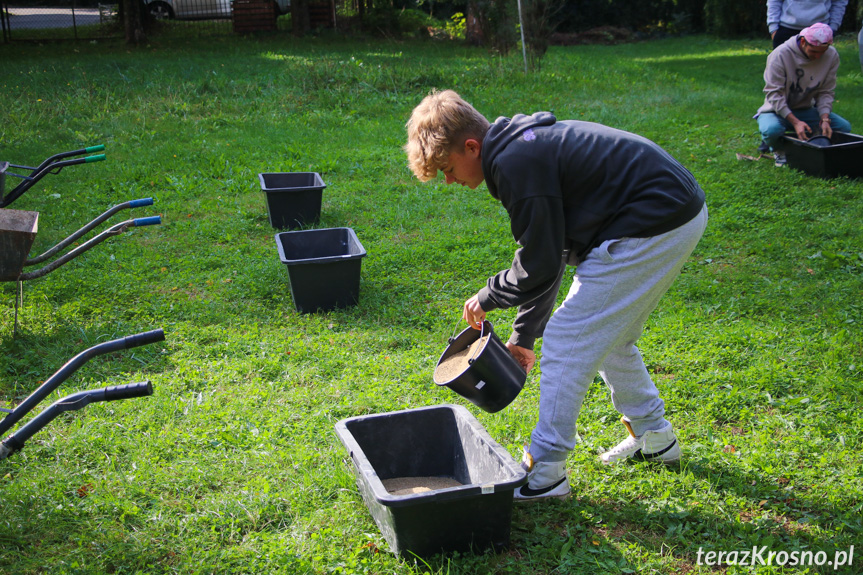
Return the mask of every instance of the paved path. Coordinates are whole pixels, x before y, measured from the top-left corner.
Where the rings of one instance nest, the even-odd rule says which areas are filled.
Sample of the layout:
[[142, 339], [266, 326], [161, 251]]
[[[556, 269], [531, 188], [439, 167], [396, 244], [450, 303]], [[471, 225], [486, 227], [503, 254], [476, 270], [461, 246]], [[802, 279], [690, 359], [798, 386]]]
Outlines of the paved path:
[[[15, 7], [9, 6], [9, 20], [10, 30], [40, 29], [45, 28], [67, 28], [73, 26], [73, 11], [69, 8], [31, 7]], [[78, 26], [100, 24], [99, 11], [95, 8], [75, 8], [74, 13], [74, 25]]]

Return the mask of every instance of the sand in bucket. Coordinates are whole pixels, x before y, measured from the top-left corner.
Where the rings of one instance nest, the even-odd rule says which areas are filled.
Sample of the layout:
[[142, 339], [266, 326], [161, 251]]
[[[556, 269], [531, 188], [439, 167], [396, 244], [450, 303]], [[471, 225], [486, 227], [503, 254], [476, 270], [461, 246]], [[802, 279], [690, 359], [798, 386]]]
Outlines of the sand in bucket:
[[474, 342], [464, 349], [442, 360], [435, 370], [433, 376], [434, 381], [442, 383], [451, 381], [459, 375], [465, 372], [470, 367], [470, 360], [475, 358], [479, 352], [489, 339], [490, 335], [487, 334]]
[[490, 322], [486, 320], [482, 324], [482, 331], [468, 327], [457, 336], [448, 340], [449, 344], [442, 354], [434, 371], [433, 378], [437, 385], [447, 387], [484, 410], [491, 413], [501, 410], [514, 400], [525, 384], [527, 374], [503, 342], [496, 335]]

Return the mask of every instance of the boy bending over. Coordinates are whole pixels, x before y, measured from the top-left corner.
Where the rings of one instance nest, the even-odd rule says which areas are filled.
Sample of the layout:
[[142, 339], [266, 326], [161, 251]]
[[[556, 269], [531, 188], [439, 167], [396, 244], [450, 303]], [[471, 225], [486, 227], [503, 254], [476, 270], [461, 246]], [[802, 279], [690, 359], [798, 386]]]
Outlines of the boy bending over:
[[[490, 194], [506, 208], [517, 247], [511, 267], [489, 278], [485, 287], [464, 303], [463, 316], [469, 324], [478, 329], [487, 312], [497, 308], [519, 307], [507, 348], [528, 372], [537, 360], [533, 348], [537, 338], [543, 337], [539, 417], [524, 458], [530, 481], [514, 492], [516, 500], [566, 496], [570, 490], [565, 468], [567, 455], [576, 443], [576, 421], [584, 398], [598, 371], [610, 389], [612, 402], [629, 434], [620, 444], [600, 456], [606, 464], [627, 458], [675, 463], [681, 456], [680, 444], [665, 416], [664, 404], [635, 344], [648, 317], [678, 274], [702, 235], [708, 219], [704, 193], [689, 171], [656, 144], [635, 134], [584, 121], [559, 121], [549, 112], [498, 118], [493, 124], [453, 91], [433, 92], [415, 108], [407, 124], [408, 140], [405, 147], [412, 172], [424, 182], [443, 172], [448, 184], [457, 183], [475, 189], [485, 180]], [[564, 302], [551, 314], [567, 264], [576, 266], [576, 274]]]

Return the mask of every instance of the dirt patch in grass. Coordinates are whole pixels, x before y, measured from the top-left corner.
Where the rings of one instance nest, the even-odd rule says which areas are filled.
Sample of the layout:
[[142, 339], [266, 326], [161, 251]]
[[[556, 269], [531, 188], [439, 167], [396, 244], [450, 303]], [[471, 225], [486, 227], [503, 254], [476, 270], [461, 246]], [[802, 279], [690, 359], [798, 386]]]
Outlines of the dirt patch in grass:
[[601, 45], [610, 45], [624, 43], [631, 41], [633, 37], [633, 33], [627, 29], [610, 26], [602, 26], [578, 33], [557, 33], [553, 34], [550, 40], [552, 45], [561, 46], [603, 44]]

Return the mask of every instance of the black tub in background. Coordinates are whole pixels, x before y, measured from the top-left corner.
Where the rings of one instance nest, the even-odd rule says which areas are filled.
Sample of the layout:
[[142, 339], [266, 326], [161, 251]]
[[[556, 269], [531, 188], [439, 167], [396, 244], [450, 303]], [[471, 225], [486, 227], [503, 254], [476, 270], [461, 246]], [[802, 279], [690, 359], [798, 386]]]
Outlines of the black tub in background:
[[863, 178], [863, 136], [848, 133], [834, 132], [828, 146], [821, 144], [817, 141], [812, 142], [800, 140], [788, 135], [784, 136], [784, 147], [788, 166], [802, 171], [811, 176], [828, 179], [844, 176], [851, 178]]
[[265, 195], [269, 220], [272, 227], [276, 229], [296, 229], [308, 225], [314, 224], [320, 217], [323, 191], [326, 186], [318, 173], [312, 172], [288, 172], [284, 173], [259, 173], [260, 186]]
[[287, 266], [291, 292], [296, 309], [301, 313], [308, 313], [346, 307], [357, 304], [359, 300], [360, 278], [362, 258], [367, 254], [352, 228], [329, 228], [325, 229], [282, 232], [275, 235], [280, 260]]

